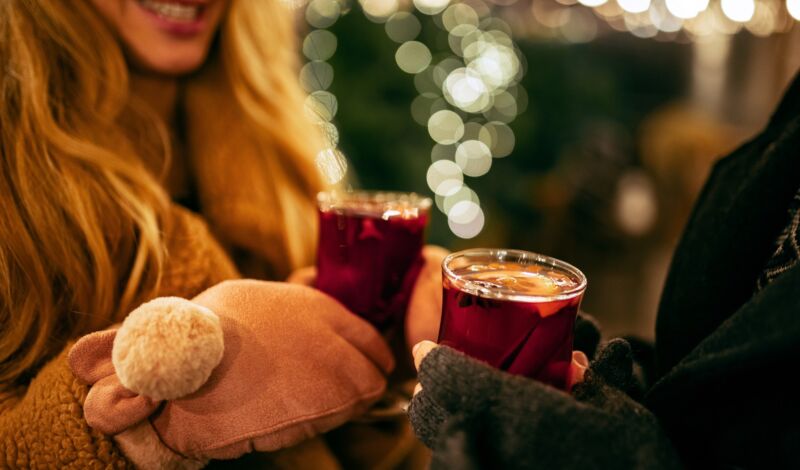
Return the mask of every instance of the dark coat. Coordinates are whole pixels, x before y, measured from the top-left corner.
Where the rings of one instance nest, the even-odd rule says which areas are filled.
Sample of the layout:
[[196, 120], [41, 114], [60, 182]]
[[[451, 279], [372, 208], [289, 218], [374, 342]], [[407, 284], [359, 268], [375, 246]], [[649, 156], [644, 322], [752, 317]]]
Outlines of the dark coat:
[[630, 388], [630, 350], [624, 342], [615, 342], [601, 353], [571, 397], [537, 382], [499, 372], [445, 347], [435, 349], [422, 363], [419, 376], [424, 390], [412, 400], [409, 412], [416, 434], [434, 449], [434, 468], [674, 468], [679, 462], [690, 468], [800, 468], [800, 404], [794, 397], [794, 372], [800, 368], [800, 263], [756, 293], [756, 283], [775, 248], [776, 239], [788, 222], [788, 206], [800, 187], [800, 80], [797, 76], [764, 132], [715, 165], [676, 251], [662, 297], [657, 323], [655, 384], [646, 393], [643, 406], [621, 391]]
[[647, 394], [646, 403], [661, 420], [685, 462], [693, 466], [800, 468], [800, 409], [792, 383], [800, 366], [800, 263], [754, 294], [756, 282], [775, 248], [775, 241], [788, 222], [788, 206], [800, 187], [800, 79], [798, 75], [764, 132], [715, 165], [675, 254], [662, 297], [656, 328], [656, 369], [661, 378]]

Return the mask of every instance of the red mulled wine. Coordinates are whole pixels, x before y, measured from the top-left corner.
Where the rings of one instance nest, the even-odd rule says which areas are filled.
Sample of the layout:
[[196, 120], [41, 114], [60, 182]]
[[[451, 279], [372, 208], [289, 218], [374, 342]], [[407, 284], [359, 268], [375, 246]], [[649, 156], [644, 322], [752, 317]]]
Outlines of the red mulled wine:
[[515, 250], [474, 249], [452, 254], [443, 262], [443, 308], [439, 336], [439, 343], [454, 348], [507, 372], [532, 378], [562, 389], [566, 389], [571, 359], [574, 322], [586, 285], [585, 277], [579, 270], [561, 261], [533, 253]]
[[431, 200], [412, 193], [362, 192], [328, 192], [319, 194], [319, 234], [316, 287], [336, 298], [352, 311], [358, 314], [380, 329], [386, 330], [402, 318], [416, 277], [422, 265], [421, 251], [424, 243], [424, 235]]

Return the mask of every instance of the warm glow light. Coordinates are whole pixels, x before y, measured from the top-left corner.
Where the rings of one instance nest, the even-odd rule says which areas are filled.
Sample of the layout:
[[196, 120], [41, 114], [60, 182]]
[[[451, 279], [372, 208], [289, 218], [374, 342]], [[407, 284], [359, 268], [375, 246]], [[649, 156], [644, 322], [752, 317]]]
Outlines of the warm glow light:
[[595, 16], [585, 10], [577, 9], [564, 9], [561, 14], [566, 18], [559, 30], [564, 39], [571, 43], [585, 43], [590, 41], [596, 37], [597, 29]]
[[755, 12], [755, 5], [754, 0], [721, 0], [721, 7], [723, 12], [730, 20], [741, 23], [749, 21], [753, 16]]
[[638, 13], [646, 11], [650, 6], [650, 0], [617, 0], [617, 2], [621, 8], [625, 11], [632, 13]]
[[414, 0], [414, 4], [417, 9], [421, 12], [428, 15], [434, 15], [444, 10], [449, 4], [449, 0]]
[[491, 152], [488, 146], [479, 140], [468, 140], [458, 145], [455, 154], [455, 158], [456, 162], [466, 176], [478, 177], [487, 173], [491, 167], [492, 161], [492, 157]]
[[641, 173], [632, 171], [622, 176], [618, 183], [614, 212], [619, 225], [628, 235], [641, 236], [648, 232], [653, 226], [657, 218], [657, 206], [654, 188], [652, 183], [648, 177]]
[[337, 39], [335, 35], [329, 31], [325, 30], [313, 30], [304, 38], [302, 46], [303, 54], [310, 60], [328, 60], [335, 53], [337, 46]]
[[442, 212], [446, 214], [450, 212], [455, 204], [464, 201], [469, 201], [479, 205], [480, 203], [477, 193], [464, 184], [459, 190], [450, 195], [444, 197], [438, 196], [437, 199], [437, 205]]
[[314, 121], [331, 121], [336, 115], [338, 108], [338, 103], [336, 98], [332, 93], [325, 91], [315, 91], [308, 96], [305, 101], [305, 109], [308, 117]]
[[429, 166], [426, 176], [426, 180], [430, 189], [436, 194], [444, 197], [454, 194], [462, 188], [463, 184], [463, 175], [459, 166], [451, 160], [437, 160]]
[[671, 14], [678, 18], [685, 19], [694, 18], [699, 13], [698, 4], [695, 0], [666, 0], [665, 2], [667, 8]]
[[766, 37], [774, 33], [777, 25], [776, 10], [772, 3], [758, 2], [752, 19], [745, 25], [750, 32], [757, 36]]
[[468, 112], [478, 112], [488, 107], [491, 103], [491, 97], [488, 87], [477, 73], [469, 69], [462, 67], [451, 72], [446, 79], [444, 83], [444, 95], [446, 100], [453, 105]]
[[384, 22], [392, 15], [398, 11], [399, 5], [398, 0], [360, 0], [360, 3], [366, 16], [370, 19], [376, 22]]
[[609, 0], [578, 0], [580, 4], [590, 7], [596, 7], [604, 4]]
[[479, 23], [478, 15], [472, 7], [464, 3], [458, 3], [448, 7], [442, 14], [442, 23], [447, 31], [451, 31], [459, 25], [470, 25], [477, 27]]
[[789, 13], [794, 19], [800, 21], [800, 0], [786, 0], [786, 6]]
[[414, 74], [418, 73], [426, 69], [430, 63], [432, 58], [431, 52], [423, 43], [416, 41], [409, 41], [402, 44], [396, 52], [395, 57], [397, 63], [400, 69], [407, 73]]
[[341, 181], [347, 173], [347, 163], [345, 158], [339, 150], [332, 148], [328, 148], [319, 152], [316, 157], [315, 162], [320, 172], [329, 184], [335, 184]]
[[325, 90], [329, 88], [333, 81], [334, 75], [333, 67], [326, 62], [316, 60], [306, 63], [300, 71], [300, 79], [301, 85], [307, 92], [311, 92], [319, 90]]
[[648, 15], [653, 25], [660, 31], [670, 33], [679, 31], [681, 29], [683, 21], [670, 13], [662, 2], [657, 2], [648, 10]]
[[329, 122], [323, 122], [320, 126], [324, 138], [327, 143], [331, 148], [335, 148], [338, 144], [339, 140], [339, 133], [337, 127], [333, 124]]
[[334, 24], [341, 14], [341, 8], [339, 4], [336, 0], [312, 0], [308, 5], [306, 11], [306, 19], [309, 24], [316, 28], [324, 29]]
[[469, 200], [463, 200], [454, 204], [448, 212], [448, 226], [455, 235], [461, 238], [468, 239], [473, 238], [478, 235], [483, 228], [485, 220], [483, 212], [481, 208], [476, 202]]
[[385, 24], [385, 30], [390, 39], [396, 42], [401, 43], [415, 39], [421, 31], [421, 25], [418, 19], [412, 14], [405, 12], [398, 12], [390, 17]]
[[433, 140], [439, 143], [447, 145], [455, 143], [464, 135], [464, 124], [460, 116], [454, 112], [449, 110], [441, 110], [433, 114], [428, 121], [428, 131]]
[[495, 121], [488, 123], [481, 128], [478, 134], [478, 139], [490, 148], [493, 157], [498, 158], [508, 156], [513, 151], [515, 143], [515, 135], [509, 126], [501, 122]]

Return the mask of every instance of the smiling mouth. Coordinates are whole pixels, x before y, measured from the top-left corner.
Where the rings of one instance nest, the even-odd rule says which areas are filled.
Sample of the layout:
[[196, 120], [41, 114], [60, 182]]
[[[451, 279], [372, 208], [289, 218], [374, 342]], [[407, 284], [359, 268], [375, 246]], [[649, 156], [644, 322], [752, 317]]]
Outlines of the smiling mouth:
[[185, 22], [187, 23], [195, 21], [200, 18], [205, 8], [205, 5], [197, 4], [192, 4], [178, 1], [160, 0], [137, 0], [138, 3], [145, 9], [155, 14], [164, 19], [176, 22]]

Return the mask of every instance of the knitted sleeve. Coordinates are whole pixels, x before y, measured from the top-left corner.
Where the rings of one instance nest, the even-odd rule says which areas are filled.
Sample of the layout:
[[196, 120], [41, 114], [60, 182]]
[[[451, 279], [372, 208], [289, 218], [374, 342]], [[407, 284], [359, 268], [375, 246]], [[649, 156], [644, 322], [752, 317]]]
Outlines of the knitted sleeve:
[[[592, 364], [583, 382], [575, 387], [571, 395], [535, 381], [501, 372], [447, 347], [435, 348], [422, 362], [419, 377], [423, 389], [412, 401], [409, 414], [415, 433], [434, 451], [432, 468], [563, 468], [629, 468], [668, 469], [681, 467], [677, 456], [654, 415], [622, 391], [632, 379], [630, 349], [625, 341], [611, 341]], [[622, 367], [610, 365], [622, 362]]]
[[57, 468], [61, 469], [132, 468], [115, 446], [111, 437], [93, 430], [88, 426], [83, 416], [83, 405], [88, 389], [74, 377], [67, 363], [66, 355], [72, 345], [71, 342], [58, 356], [42, 368], [26, 389], [24, 393], [0, 398], [0, 468]]

